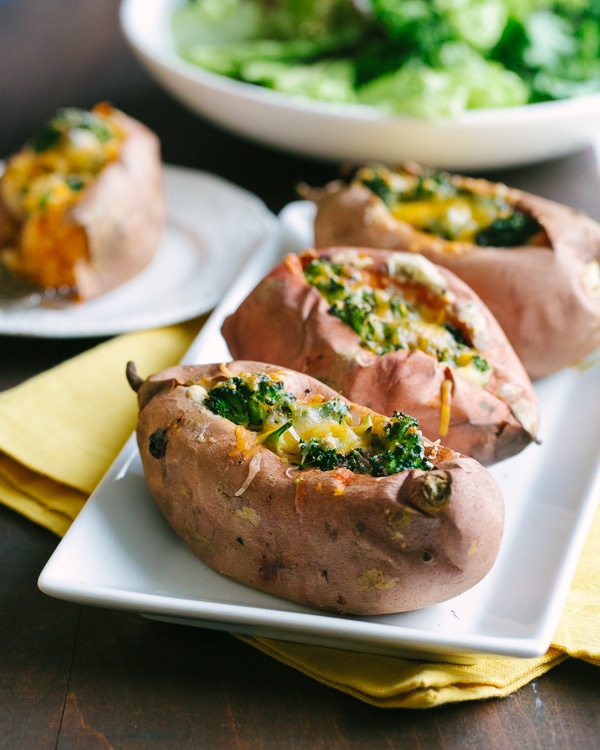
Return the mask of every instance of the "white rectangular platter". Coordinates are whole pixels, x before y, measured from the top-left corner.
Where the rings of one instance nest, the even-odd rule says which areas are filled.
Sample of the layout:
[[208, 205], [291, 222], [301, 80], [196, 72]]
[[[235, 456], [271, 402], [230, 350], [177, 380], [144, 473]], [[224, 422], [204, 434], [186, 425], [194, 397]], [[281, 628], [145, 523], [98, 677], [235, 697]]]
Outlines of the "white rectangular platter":
[[[475, 661], [479, 652], [528, 658], [543, 654], [550, 645], [600, 494], [600, 366], [567, 370], [537, 384], [542, 418], [542, 442], [491, 468], [503, 491], [506, 504], [506, 528], [500, 553], [492, 572], [474, 588], [453, 600], [419, 611], [376, 617], [346, 617], [320, 612], [256, 591], [217, 574], [200, 562], [167, 525], [147, 490], [135, 441], [131, 438], [42, 571], [38, 586], [49, 595], [83, 604], [129, 610], [151, 617], [233, 632], [373, 653], [467, 663]], [[294, 226], [302, 227], [306, 206], [292, 203], [282, 222], [293, 230], [279, 247], [261, 247], [203, 329], [184, 362], [226, 361], [230, 357], [220, 333], [221, 323], [294, 241]]]

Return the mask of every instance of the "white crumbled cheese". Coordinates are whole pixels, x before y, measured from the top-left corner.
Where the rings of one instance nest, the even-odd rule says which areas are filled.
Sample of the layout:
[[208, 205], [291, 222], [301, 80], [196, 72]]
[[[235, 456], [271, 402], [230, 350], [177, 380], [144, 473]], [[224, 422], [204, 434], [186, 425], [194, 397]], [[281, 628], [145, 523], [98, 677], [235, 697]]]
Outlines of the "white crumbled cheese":
[[343, 265], [346, 264], [356, 267], [357, 269], [369, 267], [373, 264], [373, 259], [367, 254], [358, 252], [353, 248], [346, 251], [339, 251], [334, 254], [333, 258], [333, 262]]
[[193, 401], [195, 405], [200, 406], [204, 406], [204, 403], [207, 396], [207, 390], [202, 386], [196, 384], [188, 387], [186, 396]]
[[439, 271], [434, 264], [422, 255], [419, 254], [395, 252], [391, 254], [387, 263], [389, 276], [399, 281], [408, 280], [421, 284], [434, 291], [437, 295], [449, 298], [449, 293], [447, 289], [445, 277]]
[[485, 349], [488, 332], [486, 320], [481, 308], [471, 302], [467, 302], [457, 307], [457, 314], [459, 319], [467, 328], [471, 334], [474, 341], [479, 349]]
[[523, 389], [513, 383], [508, 382], [504, 382], [501, 388], [500, 395], [503, 400], [508, 403], [516, 401], [520, 397]]

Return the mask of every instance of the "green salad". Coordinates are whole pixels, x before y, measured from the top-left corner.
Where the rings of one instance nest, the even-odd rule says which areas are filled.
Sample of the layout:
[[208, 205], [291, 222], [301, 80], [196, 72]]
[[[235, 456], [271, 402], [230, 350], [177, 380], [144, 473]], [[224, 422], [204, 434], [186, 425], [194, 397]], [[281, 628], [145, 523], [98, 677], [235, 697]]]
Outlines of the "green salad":
[[456, 117], [466, 110], [515, 106], [600, 92], [600, 0], [186, 0], [176, 6], [171, 22], [178, 53], [186, 60], [215, 73], [282, 92], [323, 101], [371, 105], [390, 113], [432, 118]]

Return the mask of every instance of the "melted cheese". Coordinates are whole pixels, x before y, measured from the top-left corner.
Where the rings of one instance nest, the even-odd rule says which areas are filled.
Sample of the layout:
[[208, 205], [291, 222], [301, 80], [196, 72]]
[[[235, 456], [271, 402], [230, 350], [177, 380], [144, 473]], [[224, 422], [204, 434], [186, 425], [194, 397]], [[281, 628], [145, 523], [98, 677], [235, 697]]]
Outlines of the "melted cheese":
[[[351, 326], [360, 337], [364, 347], [378, 355], [400, 350], [422, 351], [454, 367], [474, 384], [484, 387], [490, 377], [491, 369], [478, 354], [476, 347], [467, 342], [468, 338], [484, 343], [487, 337], [486, 321], [471, 304], [455, 305], [454, 297], [446, 288], [445, 278], [438, 269], [423, 256], [406, 253], [392, 253], [387, 262], [387, 273], [378, 273], [363, 263], [358, 264], [343, 251], [334, 255], [332, 262], [321, 259], [313, 260], [307, 272], [307, 280], [317, 288], [331, 304], [331, 312]], [[356, 325], [352, 310], [353, 305], [362, 310], [363, 319]]]
[[509, 212], [502, 209], [493, 202], [476, 194], [467, 194], [462, 193], [448, 198], [397, 202], [390, 211], [395, 218], [421, 230], [435, 233], [452, 240], [468, 242], [474, 242], [478, 231], [488, 226], [495, 219], [507, 216]]
[[441, 399], [440, 422], [439, 432], [442, 437], [448, 433], [451, 417], [451, 405], [453, 382], [446, 378], [441, 385]]
[[506, 199], [504, 186], [498, 185], [492, 194], [484, 194], [461, 187], [448, 175], [441, 173], [423, 174], [419, 175], [403, 170], [397, 171], [379, 167], [362, 167], [356, 174], [357, 181], [365, 185], [383, 200], [392, 217], [418, 230], [452, 241], [475, 242], [477, 233], [486, 228], [497, 219], [506, 218], [514, 212]]
[[[268, 408], [261, 425], [251, 428], [238, 424], [234, 431], [235, 441], [229, 455], [233, 457], [242, 455], [246, 460], [256, 455], [259, 446], [263, 445], [291, 464], [303, 464], [303, 448], [312, 441], [316, 442], [321, 448], [345, 455], [357, 450], [369, 455], [374, 435], [383, 441], [388, 418], [356, 405], [349, 407], [338, 398], [325, 402], [321, 396], [317, 395], [305, 401], [299, 401], [293, 397], [284, 408]], [[187, 396], [199, 409], [209, 409], [207, 402], [208, 390], [201, 384], [192, 384], [187, 389]], [[251, 388], [256, 383], [254, 374], [245, 373], [241, 377]]]
[[[363, 416], [362, 411], [356, 412], [350, 411], [342, 421], [325, 416], [318, 408], [321, 404], [320, 400], [317, 404], [295, 404], [292, 426], [282, 433], [277, 444], [276, 452], [292, 463], [301, 463], [301, 444], [316, 440], [324, 447], [332, 449], [339, 453], [349, 453], [353, 450], [360, 449], [367, 451], [370, 446], [373, 427], [380, 435], [386, 420], [383, 416], [379, 420], [379, 424], [374, 426], [372, 418]], [[285, 423], [277, 413], [269, 414], [257, 436], [259, 442], [264, 443], [268, 441], [270, 436]]]

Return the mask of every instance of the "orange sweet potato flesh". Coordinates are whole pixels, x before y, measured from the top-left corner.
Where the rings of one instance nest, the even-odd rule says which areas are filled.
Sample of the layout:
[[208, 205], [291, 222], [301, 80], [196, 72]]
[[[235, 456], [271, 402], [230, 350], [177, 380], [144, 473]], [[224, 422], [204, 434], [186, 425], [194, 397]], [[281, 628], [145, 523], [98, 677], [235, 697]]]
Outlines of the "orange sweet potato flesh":
[[[537, 439], [539, 416], [537, 399], [532, 383], [498, 323], [478, 297], [459, 279], [445, 268], [437, 267], [459, 306], [472, 306], [482, 328], [475, 343], [483, 356], [493, 367], [493, 375], [484, 388], [459, 375], [449, 365], [422, 351], [401, 350], [377, 355], [362, 346], [359, 336], [347, 325], [329, 312], [329, 302], [304, 279], [303, 265], [315, 255], [333, 260], [354, 257], [363, 264], [369, 258], [374, 268], [384, 269], [390, 257], [389, 252], [364, 248], [328, 248], [288, 257], [267, 275], [224, 323], [222, 330], [232, 356], [238, 359], [252, 359], [279, 364], [315, 377], [354, 402], [366, 405], [380, 413], [390, 415], [397, 409], [418, 418], [423, 435], [488, 465], [515, 455]], [[443, 398], [449, 398], [450, 420], [447, 431], [443, 431]]]
[[263, 445], [247, 453], [241, 450], [235, 424], [195, 404], [186, 394], [189, 385], [201, 381], [208, 387], [232, 374], [247, 372], [271, 372], [282, 378], [285, 389], [302, 399], [307, 392], [322, 394], [327, 399], [338, 394], [311, 377], [271, 365], [238, 361], [222, 364], [173, 367], [142, 381], [130, 370], [129, 381], [138, 392], [140, 411], [136, 432], [146, 480], [157, 505], [182, 540], [209, 566], [232, 579], [273, 595], [332, 612], [371, 615], [413, 610], [447, 600], [472, 587], [488, 573], [497, 558], [504, 525], [504, 505], [500, 489], [490, 473], [477, 462], [450, 450], [424, 442], [435, 468], [429, 471], [414, 470], [377, 478], [344, 470], [297, 470]]
[[[316, 203], [317, 211], [314, 227], [316, 247], [345, 245], [417, 252], [454, 272], [478, 294], [499, 322], [531, 378], [538, 379], [578, 363], [600, 345], [600, 286], [597, 281], [590, 287], [585, 280], [591, 265], [600, 263], [600, 224], [568, 207], [526, 192], [484, 180], [452, 175], [454, 183], [471, 191], [489, 195], [498, 191], [517, 209], [535, 218], [545, 233], [545, 243], [512, 248], [482, 247], [464, 242], [451, 242], [415, 229], [394, 217], [380, 199], [363, 184], [332, 183], [324, 189], [309, 191], [308, 196]], [[418, 165], [409, 165], [412, 170], [421, 171]]]

